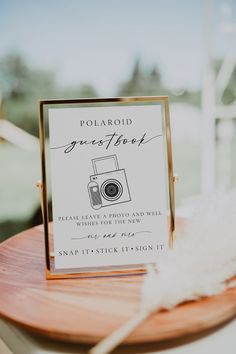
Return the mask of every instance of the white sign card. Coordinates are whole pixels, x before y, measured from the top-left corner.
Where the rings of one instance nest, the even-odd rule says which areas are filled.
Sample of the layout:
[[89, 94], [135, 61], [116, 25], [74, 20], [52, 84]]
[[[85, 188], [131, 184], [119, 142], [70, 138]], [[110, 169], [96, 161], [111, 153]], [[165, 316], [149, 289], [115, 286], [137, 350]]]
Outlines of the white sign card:
[[64, 271], [98, 269], [109, 267], [142, 265], [155, 262], [168, 249], [169, 231], [170, 227], [168, 219], [169, 201], [169, 172], [167, 166], [166, 126], [161, 102], [149, 102], [145, 100], [138, 103], [97, 105], [72, 104], [68, 105], [48, 105], [47, 114], [49, 133], [49, 152], [52, 198], [54, 255], [55, 271]]

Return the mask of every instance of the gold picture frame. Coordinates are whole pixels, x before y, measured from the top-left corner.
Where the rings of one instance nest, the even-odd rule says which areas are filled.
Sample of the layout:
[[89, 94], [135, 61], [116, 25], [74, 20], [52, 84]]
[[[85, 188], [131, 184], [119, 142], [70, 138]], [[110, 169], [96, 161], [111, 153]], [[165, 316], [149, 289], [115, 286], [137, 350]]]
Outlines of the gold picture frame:
[[49, 226], [49, 209], [48, 192], [46, 146], [46, 113], [49, 107], [69, 107], [75, 105], [95, 106], [106, 105], [119, 105], [160, 104], [162, 107], [164, 120], [163, 121], [165, 129], [166, 158], [168, 186], [168, 201], [170, 213], [169, 222], [169, 247], [173, 247], [175, 224], [175, 204], [174, 187], [175, 177], [173, 174], [173, 169], [172, 152], [170, 122], [169, 103], [168, 96], [141, 96], [137, 97], [98, 98], [80, 99], [61, 99], [39, 100], [39, 125], [40, 143], [41, 165], [42, 180], [37, 183], [37, 185], [40, 191], [41, 205], [44, 229], [46, 274], [46, 279], [55, 279], [81, 277], [105, 276], [145, 272], [146, 268], [145, 266], [131, 267], [106, 267], [91, 270], [81, 269], [68, 271], [56, 271], [54, 265], [53, 236]]

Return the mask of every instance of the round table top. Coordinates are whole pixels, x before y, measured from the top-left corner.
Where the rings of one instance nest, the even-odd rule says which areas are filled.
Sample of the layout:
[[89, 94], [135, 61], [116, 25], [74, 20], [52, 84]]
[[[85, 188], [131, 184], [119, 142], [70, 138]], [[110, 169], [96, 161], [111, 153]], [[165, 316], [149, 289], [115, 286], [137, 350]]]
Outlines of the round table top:
[[[44, 239], [42, 225], [23, 232], [7, 240], [0, 245], [0, 315], [17, 325], [52, 338], [74, 342], [87, 343], [96, 343], [116, 329], [132, 316], [138, 310], [140, 289], [142, 285], [144, 274], [130, 276], [68, 279], [46, 280], [45, 275], [44, 248]], [[153, 314], [126, 339], [124, 343], [144, 343], [174, 339], [199, 333], [215, 327], [234, 317], [236, 313], [236, 288], [232, 288], [220, 295], [203, 299], [199, 301], [185, 303], [170, 311], [163, 311]]]

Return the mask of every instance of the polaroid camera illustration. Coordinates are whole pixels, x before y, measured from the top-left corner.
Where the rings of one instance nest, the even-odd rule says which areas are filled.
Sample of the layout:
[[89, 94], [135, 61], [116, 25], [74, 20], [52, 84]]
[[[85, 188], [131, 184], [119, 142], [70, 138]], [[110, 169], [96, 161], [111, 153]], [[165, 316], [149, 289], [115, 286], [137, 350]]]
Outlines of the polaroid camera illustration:
[[116, 204], [123, 203], [131, 201], [130, 193], [126, 176], [125, 169], [119, 169], [117, 157], [116, 155], [112, 155], [103, 157], [100, 158], [92, 159], [92, 162], [94, 174], [90, 176], [90, 181], [88, 185], [88, 191], [91, 204], [93, 209], [99, 209], [102, 207], [110, 206]]

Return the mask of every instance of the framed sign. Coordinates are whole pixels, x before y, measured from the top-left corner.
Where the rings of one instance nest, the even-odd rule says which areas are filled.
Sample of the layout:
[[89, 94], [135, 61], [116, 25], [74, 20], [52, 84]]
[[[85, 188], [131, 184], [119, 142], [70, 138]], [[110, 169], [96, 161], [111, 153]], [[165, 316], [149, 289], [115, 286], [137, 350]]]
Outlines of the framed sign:
[[[45, 238], [46, 264], [47, 279], [70, 277], [74, 276], [114, 274], [126, 272], [135, 272], [144, 269], [146, 264], [154, 263], [172, 244], [175, 224], [174, 215], [174, 191], [168, 97], [137, 97], [96, 99], [48, 100], [40, 101], [40, 130], [42, 177], [42, 208]], [[52, 232], [49, 232], [49, 215], [52, 215]]]

